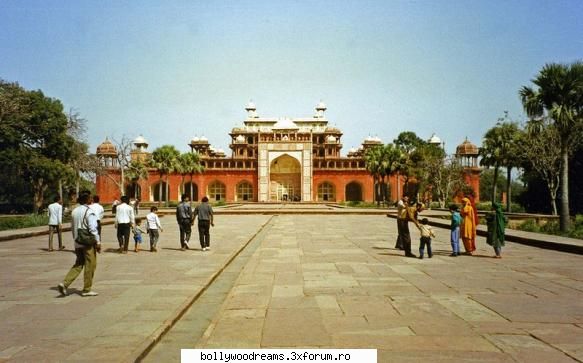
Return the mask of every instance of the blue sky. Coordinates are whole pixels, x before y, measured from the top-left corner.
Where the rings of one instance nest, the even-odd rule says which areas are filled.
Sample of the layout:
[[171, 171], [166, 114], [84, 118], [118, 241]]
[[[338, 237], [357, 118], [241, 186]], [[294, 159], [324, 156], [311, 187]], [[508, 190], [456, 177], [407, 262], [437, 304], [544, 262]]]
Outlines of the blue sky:
[[116, 139], [144, 134], [152, 149], [170, 143], [185, 151], [191, 137], [205, 135], [213, 145], [228, 150], [228, 132], [245, 119], [244, 105], [252, 98], [261, 117], [310, 117], [320, 99], [328, 105], [327, 118], [343, 131], [344, 154], [370, 134], [390, 143], [401, 131], [412, 131], [427, 139], [434, 132], [444, 140], [450, 152], [467, 137], [478, 145], [483, 135], [507, 109], [512, 119], [525, 119], [517, 92], [534, 77], [546, 62], [570, 63], [583, 57], [583, 0], [440, 1], [436, 0], [402, 1], [299, 1], [66, 1], [0, 0], [0, 77], [62, 100], [66, 108], [75, 108], [88, 122], [88, 140], [92, 150], [107, 136]]

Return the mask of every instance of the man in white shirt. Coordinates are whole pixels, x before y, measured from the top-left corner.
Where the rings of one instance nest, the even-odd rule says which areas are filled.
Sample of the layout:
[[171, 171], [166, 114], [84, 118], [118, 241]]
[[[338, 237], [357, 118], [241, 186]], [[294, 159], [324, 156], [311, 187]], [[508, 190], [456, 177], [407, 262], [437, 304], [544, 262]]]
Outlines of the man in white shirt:
[[101, 220], [103, 219], [104, 213], [104, 208], [99, 203], [100, 199], [98, 195], [94, 195], [93, 198], [93, 202], [90, 206], [90, 207], [95, 213], [97, 217], [97, 225], [98, 233], [101, 239]]
[[84, 269], [84, 284], [81, 296], [86, 297], [97, 296], [98, 294], [92, 290], [92, 286], [93, 278], [96, 267], [96, 252], [101, 252], [101, 244], [99, 235], [97, 231], [97, 217], [91, 208], [89, 208], [90, 196], [90, 192], [81, 192], [78, 199], [79, 206], [74, 209], [71, 216], [72, 216], [71, 228], [74, 240], [77, 240], [80, 229], [88, 230], [93, 236], [95, 240], [95, 244], [88, 246], [75, 242], [75, 249], [76, 259], [75, 263], [64, 278], [63, 282], [58, 285], [58, 289], [62, 296], [66, 296], [68, 288]]
[[135, 223], [135, 217], [134, 210], [129, 204], [129, 197], [125, 195], [121, 197], [121, 204], [118, 205], [116, 209], [116, 215], [115, 228], [117, 228], [117, 237], [120, 248], [118, 252], [127, 254], [128, 248], [129, 243], [130, 231], [132, 227]]
[[49, 219], [48, 223], [49, 229], [49, 242], [48, 251], [51, 252], [53, 251], [53, 238], [55, 231], [57, 234], [59, 247], [59, 251], [60, 250], [66, 249], [62, 242], [62, 221], [63, 211], [62, 202], [60, 196], [56, 196], [53, 203], [48, 206], [48, 213]]

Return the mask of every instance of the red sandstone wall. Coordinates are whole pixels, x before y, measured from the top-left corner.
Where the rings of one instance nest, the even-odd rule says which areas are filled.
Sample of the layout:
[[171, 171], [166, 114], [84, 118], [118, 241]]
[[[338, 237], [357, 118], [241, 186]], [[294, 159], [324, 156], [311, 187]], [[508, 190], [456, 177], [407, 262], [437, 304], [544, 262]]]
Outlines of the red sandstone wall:
[[312, 200], [317, 202], [318, 192], [318, 185], [324, 182], [329, 182], [335, 186], [336, 200], [338, 203], [346, 200], [345, 192], [346, 190], [346, 185], [352, 182], [357, 182], [361, 187], [363, 200], [365, 201], [372, 202], [374, 198], [373, 195], [373, 184], [374, 184], [372, 176], [367, 171], [351, 171], [315, 170], [313, 173], [313, 181]]
[[[374, 202], [374, 180], [368, 172], [359, 170], [353, 171], [340, 170], [336, 171], [330, 170], [315, 170], [313, 174], [313, 181], [312, 200], [317, 201], [317, 186], [326, 181], [331, 183], [335, 186], [336, 198], [338, 202], [346, 200], [345, 192], [347, 183], [356, 182], [360, 184], [364, 201]], [[236, 186], [244, 180], [254, 185], [253, 196], [253, 202], [258, 200], [258, 179], [256, 170], [233, 171], [209, 170], [201, 174], [194, 174], [192, 180], [198, 187], [198, 200], [208, 193], [207, 189], [209, 184], [218, 181], [226, 185], [226, 201], [233, 203], [236, 199]], [[119, 188], [108, 176], [98, 176], [96, 182], [96, 190], [103, 203], [110, 203], [120, 198]], [[152, 186], [157, 185], [160, 180], [159, 174], [151, 170], [147, 180], [140, 180], [141, 192], [141, 201], [148, 202], [153, 200]], [[180, 187], [182, 180], [181, 175], [169, 175], [168, 179], [169, 187], [169, 200], [177, 202], [180, 198]], [[387, 180], [390, 186], [391, 201], [396, 201], [403, 192], [403, 178], [398, 178], [394, 175]], [[467, 176], [468, 183], [476, 190], [477, 201], [479, 199], [479, 174]], [[190, 176], [186, 175], [184, 179], [184, 183], [190, 182]], [[119, 179], [119, 175], [113, 170], [113, 176]], [[166, 175], [162, 180], [166, 181]], [[397, 188], [397, 181], [400, 186]]]
[[[96, 194], [100, 196], [100, 202], [105, 204], [112, 203], [115, 199], [119, 200], [120, 196], [119, 188], [115, 182], [109, 177], [104, 175], [98, 175], [96, 178]], [[109, 175], [119, 181], [119, 173], [114, 171]]]

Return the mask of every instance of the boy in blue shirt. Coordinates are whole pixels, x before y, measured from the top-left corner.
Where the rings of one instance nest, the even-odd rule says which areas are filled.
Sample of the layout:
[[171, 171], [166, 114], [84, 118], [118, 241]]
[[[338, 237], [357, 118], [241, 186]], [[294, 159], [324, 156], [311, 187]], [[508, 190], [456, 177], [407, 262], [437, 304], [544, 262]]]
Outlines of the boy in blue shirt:
[[459, 255], [459, 246], [460, 232], [461, 216], [459, 212], [459, 208], [456, 204], [452, 204], [449, 209], [452, 214], [451, 217], [451, 238], [452, 254], [449, 256], [456, 257]]

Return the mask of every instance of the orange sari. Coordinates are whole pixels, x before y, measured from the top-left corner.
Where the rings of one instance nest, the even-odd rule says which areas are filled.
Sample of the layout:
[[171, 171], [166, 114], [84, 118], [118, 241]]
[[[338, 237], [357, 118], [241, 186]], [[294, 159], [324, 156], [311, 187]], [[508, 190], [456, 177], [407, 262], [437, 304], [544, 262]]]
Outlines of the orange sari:
[[460, 228], [460, 232], [466, 252], [470, 254], [476, 250], [475, 242], [476, 236], [476, 224], [475, 222], [476, 218], [474, 211], [468, 198], [463, 198], [462, 201], [464, 205], [461, 211], [462, 220]]

